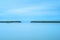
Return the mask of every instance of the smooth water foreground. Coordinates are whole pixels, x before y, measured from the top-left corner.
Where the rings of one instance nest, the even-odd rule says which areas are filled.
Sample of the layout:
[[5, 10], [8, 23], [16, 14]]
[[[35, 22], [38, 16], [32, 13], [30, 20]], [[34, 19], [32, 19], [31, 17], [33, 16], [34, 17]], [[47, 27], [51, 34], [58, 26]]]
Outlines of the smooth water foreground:
[[2, 23], [4, 24], [0, 23], [0, 40], [60, 40], [60, 24], [58, 23], [14, 23], [8, 24], [10, 23], [6, 24], [8, 23]]

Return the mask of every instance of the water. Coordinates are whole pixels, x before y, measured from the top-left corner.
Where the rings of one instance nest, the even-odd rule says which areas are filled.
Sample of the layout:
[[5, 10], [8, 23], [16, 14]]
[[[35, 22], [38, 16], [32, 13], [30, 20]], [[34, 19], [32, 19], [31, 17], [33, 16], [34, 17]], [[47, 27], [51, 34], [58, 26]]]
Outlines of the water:
[[57, 23], [50, 23], [52, 24], [48, 23], [49, 24], [45, 23], [47, 24], [41, 23], [17, 23], [13, 24], [15, 23], [10, 24], [12, 23], [8, 24], [4, 24], [6, 23], [2, 24], [0, 22], [0, 40], [60, 40], [60, 24], [59, 23], [55, 24]]

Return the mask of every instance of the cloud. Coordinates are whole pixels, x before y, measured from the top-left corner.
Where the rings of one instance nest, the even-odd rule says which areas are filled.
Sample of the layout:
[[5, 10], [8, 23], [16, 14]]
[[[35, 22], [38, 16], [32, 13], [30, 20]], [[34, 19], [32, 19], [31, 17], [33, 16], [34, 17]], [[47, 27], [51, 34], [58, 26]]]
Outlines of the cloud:
[[14, 9], [10, 9], [6, 12], [11, 13], [25, 13], [30, 12], [34, 10], [39, 9], [39, 7], [23, 7], [25, 8], [20, 8]]
[[[10, 9], [7, 10], [6, 13], [11, 14], [23, 15], [27, 16], [28, 15], [43, 15], [41, 16], [46, 15], [54, 15], [55, 13], [55, 11], [50, 11], [51, 10], [56, 8], [51, 6], [50, 7], [46, 5], [41, 5], [43, 6], [33, 6], [20, 8]], [[48, 11], [48, 10], [49, 10], [49, 11]]]

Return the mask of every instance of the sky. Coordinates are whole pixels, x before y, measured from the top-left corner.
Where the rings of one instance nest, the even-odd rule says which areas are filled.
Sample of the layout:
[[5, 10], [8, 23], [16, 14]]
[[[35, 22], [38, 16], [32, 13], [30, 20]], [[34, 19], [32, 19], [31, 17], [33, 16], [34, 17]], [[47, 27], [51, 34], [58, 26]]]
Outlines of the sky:
[[60, 14], [60, 0], [0, 0], [0, 19], [3, 20], [11, 20], [9, 19], [13, 20], [11, 19], [16, 20], [16, 16], [17, 18], [17, 19], [22, 21], [23, 19], [23, 21], [26, 20], [37, 20], [35, 19], [40, 20], [51, 20], [49, 19], [54, 20], [60, 20], [59, 18]]
[[34, 21], [39, 20], [49, 20], [47, 21], [51, 20], [49, 21], [53, 20], [58, 21], [60, 20], [60, 0], [0, 0], [0, 20], [18, 20], [24, 22], [20, 24], [1, 24], [0, 22], [0, 40], [60, 40], [59, 36], [60, 38], [60, 24], [59, 23], [57, 24], [34, 24], [28, 23], [33, 20], [33, 21], [36, 20]]

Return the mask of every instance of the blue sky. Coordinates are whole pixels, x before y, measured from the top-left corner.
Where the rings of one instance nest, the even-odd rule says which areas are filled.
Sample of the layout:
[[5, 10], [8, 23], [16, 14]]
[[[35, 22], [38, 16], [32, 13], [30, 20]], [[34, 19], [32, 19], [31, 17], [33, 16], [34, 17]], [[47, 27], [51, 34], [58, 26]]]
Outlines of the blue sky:
[[0, 22], [0, 40], [60, 40], [60, 24], [59, 23], [55, 24], [33, 24], [29, 23], [30, 21], [35, 20], [60, 20], [60, 0], [0, 0], [0, 20], [19, 20], [23, 22], [24, 23], [19, 24], [15, 23], [17, 24], [1, 24]]
[[[60, 20], [59, 17], [60, 16], [60, 0], [0, 0], [0, 15], [1, 17], [0, 18], [1, 20], [12, 20], [13, 19], [13, 20], [17, 20], [15, 18], [17, 18], [18, 20], [23, 20], [23, 21], [27, 19], [27, 20], [36, 20], [37, 19], [37, 20], [41, 20], [42, 19], [42, 20], [50, 20], [51, 19], [51, 20]], [[48, 19], [47, 16], [49, 17]], [[44, 18], [46, 18], [44, 19]], [[49, 18], [50, 18], [50, 19]]]

